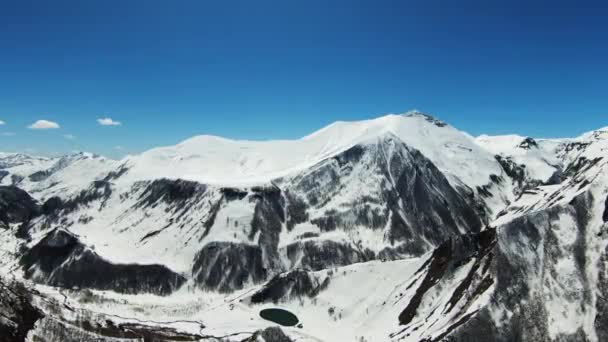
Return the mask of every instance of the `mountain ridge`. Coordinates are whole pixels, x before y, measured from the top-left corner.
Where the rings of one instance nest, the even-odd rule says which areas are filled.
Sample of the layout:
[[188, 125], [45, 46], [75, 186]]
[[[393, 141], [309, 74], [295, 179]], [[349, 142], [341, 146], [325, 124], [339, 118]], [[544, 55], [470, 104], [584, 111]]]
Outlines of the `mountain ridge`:
[[[36, 307], [43, 315], [29, 332], [39, 337], [52, 330], [58, 340], [78, 340], [79, 336], [111, 341], [110, 337], [128, 336], [121, 326], [159, 336], [170, 334], [191, 340], [252, 341], [263, 335], [267, 342], [306, 341], [601, 341], [608, 333], [608, 311], [601, 299], [608, 295], [607, 156], [608, 140], [601, 129], [574, 139], [549, 140], [515, 136], [475, 138], [427, 115], [418, 112], [351, 123], [336, 123], [298, 140], [269, 142], [231, 141], [206, 135], [116, 161], [89, 154], [78, 154], [56, 159], [17, 158], [1, 170], [0, 209], [6, 211], [0, 232], [0, 277], [10, 275], [27, 285], [25, 289], [37, 301], [22, 300], [25, 313]], [[265, 332], [272, 324], [257, 316], [258, 311], [279, 305], [298, 315], [304, 327]], [[40, 305], [62, 299], [64, 307]], [[15, 317], [13, 322], [29, 321], [28, 317]], [[0, 306], [0, 312], [14, 312]]]

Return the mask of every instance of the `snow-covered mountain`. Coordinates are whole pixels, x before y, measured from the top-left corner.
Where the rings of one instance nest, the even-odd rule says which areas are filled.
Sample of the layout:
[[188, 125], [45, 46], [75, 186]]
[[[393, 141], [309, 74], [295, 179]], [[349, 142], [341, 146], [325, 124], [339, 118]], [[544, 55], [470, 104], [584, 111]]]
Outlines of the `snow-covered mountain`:
[[[174, 146], [158, 148], [117, 161], [84, 153], [57, 158], [38, 158], [21, 155], [0, 155], [0, 259], [0, 271], [18, 280], [3, 279], [2, 286], [13, 288], [23, 281], [27, 284], [5, 299], [8, 323], [0, 320], [0, 327], [14, 335], [54, 340], [131, 340], [145, 335], [156, 339], [251, 341], [601, 341], [608, 338], [607, 276], [608, 184], [606, 165], [608, 154], [608, 127], [569, 139], [538, 139], [516, 136], [471, 136], [424, 113], [415, 112], [356, 122], [337, 122], [296, 141], [238, 141], [209, 136], [194, 137]], [[294, 313], [303, 326], [276, 328], [275, 324], [260, 316], [260, 311], [279, 307]]]

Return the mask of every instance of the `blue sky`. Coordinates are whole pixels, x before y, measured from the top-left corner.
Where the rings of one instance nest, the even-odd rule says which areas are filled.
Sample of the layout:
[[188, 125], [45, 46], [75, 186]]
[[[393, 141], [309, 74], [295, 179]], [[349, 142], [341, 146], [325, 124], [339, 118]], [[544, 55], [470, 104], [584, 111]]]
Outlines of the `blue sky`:
[[[608, 124], [608, 3], [579, 1], [455, 1], [330, 1], [62, 1], [0, 0], [0, 121], [0, 151], [28, 151], [46, 154], [85, 150], [117, 157], [160, 145], [172, 144], [200, 133], [247, 139], [298, 138], [336, 120], [357, 120], [416, 108], [430, 113], [471, 134], [494, 134], [515, 133], [534, 136], [573, 136]], [[60, 124], [60, 129], [32, 130], [27, 127], [41, 118]], [[96, 120], [108, 117], [123, 124], [102, 127]]]

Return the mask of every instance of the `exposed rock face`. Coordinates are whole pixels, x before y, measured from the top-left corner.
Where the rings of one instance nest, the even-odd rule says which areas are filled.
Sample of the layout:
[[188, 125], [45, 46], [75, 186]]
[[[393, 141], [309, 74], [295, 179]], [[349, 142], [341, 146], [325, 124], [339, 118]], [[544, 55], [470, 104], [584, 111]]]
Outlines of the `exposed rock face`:
[[[606, 291], [606, 274], [607, 267], [605, 251], [599, 257], [593, 253], [594, 247], [588, 245], [597, 227], [590, 226], [592, 214], [589, 210], [592, 206], [593, 198], [589, 192], [577, 196], [570, 204], [556, 206], [521, 217], [500, 228], [494, 252], [495, 256], [490, 267], [495, 285], [490, 304], [482, 309], [476, 316], [452, 334], [453, 341], [580, 341], [597, 334], [600, 341], [607, 335], [606, 312], [605, 302], [601, 299]], [[596, 322], [592, 328], [585, 322]], [[568, 325], [561, 323], [562, 319], [568, 320]]]
[[86, 319], [85, 315], [85, 319], [81, 319], [74, 322], [70, 321], [64, 321], [45, 317], [38, 322], [36, 329], [31, 335], [37, 340], [44, 341], [79, 342], [85, 341], [108, 342], [162, 341], [201, 341], [203, 337], [199, 335], [179, 332], [172, 328], [132, 323], [122, 324], [116, 324], [110, 320], [100, 322], [94, 319]]
[[[569, 205], [552, 207], [543, 212], [531, 214], [516, 220], [503, 227], [499, 242], [500, 249], [496, 259], [496, 277], [497, 283], [496, 298], [504, 307], [515, 314], [508, 319], [504, 318], [505, 325], [499, 330], [505, 341], [516, 337], [524, 341], [531, 340], [543, 340], [559, 338], [563, 340], [576, 340], [580, 337], [577, 329], [561, 333], [555, 322], [562, 309], [566, 312], [573, 326], [583, 329], [582, 321], [592, 305], [591, 285], [585, 266], [598, 261], [589, 253], [587, 243], [591, 229], [589, 225], [591, 203], [593, 199], [588, 192], [575, 198]], [[562, 307], [559, 311], [553, 306], [556, 301]], [[538, 281], [530, 281], [531, 274]], [[519, 244], [525, 249], [513, 248]], [[554, 297], [547, 301], [547, 296]]]
[[11, 184], [15, 186], [18, 185], [23, 181], [24, 177], [19, 175], [12, 174], [11, 177]]
[[185, 282], [185, 278], [160, 265], [143, 265], [113, 264], [101, 258], [93, 251], [85, 246], [74, 236], [62, 230], [54, 230], [23, 255], [21, 263], [25, 270], [25, 276], [35, 281], [49, 285], [71, 288], [75, 287], [105, 290], [112, 290], [124, 293], [135, 293], [146, 292], [162, 295], [166, 295], [177, 289]]
[[179, 180], [160, 179], [152, 182], [140, 196], [140, 200], [139, 202], [142, 207], [147, 206], [152, 206], [156, 205], [161, 201], [168, 204], [183, 206], [188, 200], [197, 195], [203, 195], [206, 189], [205, 186], [194, 182]]
[[0, 170], [0, 183], [2, 182], [4, 178], [10, 174], [9, 172], [4, 170]]
[[38, 171], [28, 176], [29, 180], [33, 182], [39, 182], [48, 178], [52, 173], [50, 170], [45, 170], [43, 171]]
[[604, 222], [608, 222], [608, 195], [605, 201], [605, 205], [604, 212], [602, 217]]
[[[442, 173], [426, 158], [418, 151], [410, 148], [389, 134], [376, 143], [357, 146], [321, 163], [308, 172], [291, 180], [290, 191], [304, 195], [311, 209], [327, 208], [322, 215], [317, 215], [310, 221], [324, 231], [330, 231], [360, 226], [368, 227], [372, 229], [383, 229], [388, 226], [387, 236], [391, 244], [405, 244], [411, 246], [411, 254], [418, 254], [421, 249], [426, 250], [439, 244], [448, 236], [468, 231], [478, 231], [482, 224], [483, 214], [477, 211], [477, 203], [472, 202], [466, 193], [460, 192], [453, 188]], [[366, 193], [346, 195], [352, 188], [366, 188]]]
[[19, 223], [28, 221], [39, 214], [39, 208], [37, 202], [26, 192], [14, 186], [0, 186], [0, 225], [7, 227], [10, 223]]
[[261, 289], [251, 296], [251, 302], [256, 304], [259, 303], [277, 302], [303, 296], [314, 297], [329, 284], [330, 278], [319, 279], [312, 273], [302, 270], [296, 270], [276, 276], [271, 280]]
[[19, 342], [26, 341], [26, 337], [29, 331], [33, 329], [36, 322], [44, 316], [40, 309], [33, 305], [29, 291], [20, 283], [8, 280], [0, 277], [0, 342]]
[[262, 341], [267, 342], [293, 342], [293, 340], [288, 337], [279, 327], [272, 327], [257, 332], [251, 337], [241, 342], [258, 342]]
[[608, 298], [608, 247], [606, 247], [602, 253], [599, 261], [598, 262], [599, 269], [597, 283], [596, 305], [595, 306], [597, 313], [594, 322], [594, 326], [599, 341], [603, 341], [608, 339], [608, 302], [604, 299]]
[[192, 272], [194, 278], [202, 288], [227, 292], [237, 289], [243, 288], [246, 284], [258, 283], [266, 279], [267, 271], [263, 266], [262, 251], [260, 247], [243, 244], [214, 242], [205, 246], [196, 257]]
[[[409, 325], [415, 317], [420, 314], [420, 306], [425, 296], [431, 289], [443, 280], [454, 277], [455, 271], [472, 261], [473, 263], [467, 274], [454, 290], [445, 306], [444, 313], [450, 313], [461, 301], [465, 301], [465, 305], [460, 307], [459, 317], [466, 318], [465, 309], [491, 286], [494, 281], [487, 269], [493, 257], [493, 250], [496, 243], [496, 233], [494, 229], [488, 229], [480, 233], [465, 235], [449, 240], [436, 249], [425, 266], [425, 276], [418, 286], [414, 295], [399, 316], [399, 322], [403, 325]], [[454, 325], [454, 328], [467, 321], [462, 319], [457, 321], [459, 325]]]
[[[526, 172], [526, 166], [522, 164], [516, 164], [511, 158], [498, 155], [495, 158], [512, 181], [515, 188], [514, 195], [519, 196], [527, 190], [529, 190], [543, 183], [539, 180], [535, 179], [530, 179]], [[557, 171], [553, 175], [547, 182], [555, 184], [561, 182], [561, 171]]]
[[351, 264], [373, 260], [377, 256], [371, 251], [361, 251], [355, 246], [348, 244], [339, 243], [334, 241], [319, 241], [309, 240], [288, 245], [285, 252], [293, 267], [301, 268], [314, 271], [340, 266], [350, 265]]
[[[82, 309], [76, 309], [49, 297], [17, 281], [10, 281], [0, 276], [0, 342], [49, 341], [75, 342], [86, 341], [115, 342], [140, 341], [199, 341], [203, 339], [201, 335], [182, 332], [171, 326], [160, 326], [156, 324], [141, 322], [128, 322], [114, 323], [115, 316], [97, 313]], [[198, 325], [202, 329], [204, 325]]]
[[527, 137], [519, 144], [519, 147], [523, 149], [530, 149], [534, 147], [538, 147], [538, 145], [536, 141], [533, 138]]

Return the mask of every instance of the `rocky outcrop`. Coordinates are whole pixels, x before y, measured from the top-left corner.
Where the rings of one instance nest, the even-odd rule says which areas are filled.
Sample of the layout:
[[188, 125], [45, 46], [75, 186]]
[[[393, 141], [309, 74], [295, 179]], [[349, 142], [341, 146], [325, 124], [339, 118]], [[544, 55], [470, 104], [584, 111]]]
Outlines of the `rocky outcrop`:
[[26, 277], [40, 283], [67, 288], [86, 288], [102, 290], [112, 290], [117, 292], [134, 294], [139, 293], [152, 293], [166, 296], [181, 286], [185, 281], [184, 277], [173, 272], [164, 266], [156, 265], [115, 264], [103, 259], [93, 251], [80, 242], [77, 237], [63, 230], [57, 229], [47, 234], [44, 238], [22, 256], [20, 262], [24, 269]]
[[608, 222], [608, 195], [605, 201], [603, 215], [602, 217], [604, 222]]
[[42, 171], [38, 171], [28, 176], [28, 179], [33, 182], [38, 182], [42, 181], [46, 179], [53, 174], [51, 170], [44, 170]]
[[[558, 205], [522, 216], [499, 228], [493, 261], [490, 268], [495, 284], [490, 302], [471, 319], [450, 334], [451, 341], [584, 341], [595, 334], [602, 341], [607, 335], [606, 304], [603, 299], [608, 289], [606, 279], [608, 265], [605, 251], [598, 257], [594, 251], [597, 247], [588, 244], [597, 242], [594, 231], [600, 228], [591, 225], [591, 218], [597, 214], [590, 211], [595, 200], [590, 192], [584, 192], [566, 204]], [[593, 327], [586, 322], [595, 322]], [[563, 324], [565, 319], [569, 324]]]
[[[512, 180], [514, 187], [514, 196], [519, 196], [527, 190], [528, 190], [544, 183], [538, 179], [533, 179], [527, 174], [525, 165], [514, 162], [512, 158], [499, 155], [494, 156], [505, 172], [505, 174]], [[562, 178], [562, 174], [560, 170], [557, 170], [549, 179], [546, 183], [553, 184], [557, 184], [561, 182]]]
[[268, 272], [263, 262], [262, 249], [257, 246], [238, 243], [220, 242], [213, 242], [205, 246], [196, 256], [192, 270], [192, 276], [201, 288], [209, 290], [217, 290], [221, 292], [229, 292], [234, 290], [243, 288], [246, 284], [253, 284], [261, 282], [266, 279]]
[[[73, 342], [88, 341], [113, 342], [140, 341], [200, 341], [207, 338], [201, 335], [183, 332], [170, 322], [163, 324], [135, 320], [131, 320], [115, 322], [116, 316], [108, 315], [73, 307], [37, 291], [20, 282], [0, 277], [0, 342], [51, 341]], [[206, 328], [203, 324], [193, 321], [188, 323], [202, 329]]]
[[138, 207], [156, 206], [161, 201], [165, 203], [179, 206], [183, 206], [185, 202], [192, 199], [196, 195], [202, 195], [206, 191], [206, 186], [195, 182], [180, 180], [159, 179], [149, 183], [144, 191], [140, 196]]
[[15, 186], [0, 186], [0, 226], [8, 227], [9, 224], [14, 223], [21, 223], [26, 222], [40, 214], [40, 209], [36, 201], [26, 192]]
[[8, 171], [2, 170], [0, 168], [0, 183], [2, 182], [4, 178], [10, 174]]
[[538, 148], [538, 144], [534, 139], [530, 137], [526, 137], [518, 146], [520, 148], [528, 150], [532, 148]]
[[270, 327], [272, 328], [267, 328], [263, 330], [258, 331], [249, 338], [241, 342], [258, 342], [262, 341], [267, 342], [293, 342], [293, 340], [288, 337], [279, 327]]
[[320, 278], [313, 273], [302, 270], [294, 270], [289, 272], [275, 276], [259, 290], [251, 296], [251, 303], [255, 304], [272, 302], [275, 303], [299, 297], [314, 297], [325, 288], [329, 285], [330, 277]]
[[361, 250], [350, 244], [327, 240], [307, 240], [288, 245], [283, 251], [290, 262], [288, 269], [297, 268], [314, 271], [368, 261], [375, 259], [376, 255], [371, 250]]
[[37, 321], [41, 319], [44, 315], [40, 309], [34, 306], [31, 293], [23, 284], [0, 277], [0, 342], [21, 342], [25, 341], [28, 334], [34, 327]]
[[[418, 284], [416, 291], [405, 308], [399, 316], [400, 325], [409, 325], [416, 316], [420, 314], [420, 306], [424, 298], [431, 289], [447, 279], [453, 278], [457, 270], [459, 270], [465, 265], [473, 262], [466, 275], [456, 286], [444, 307], [444, 313], [448, 313], [464, 300], [466, 305], [460, 305], [460, 312], [457, 317], [465, 318], [466, 308], [492, 285], [494, 281], [487, 268], [493, 257], [493, 250], [496, 243], [496, 230], [488, 229], [476, 234], [463, 235], [447, 241], [435, 250], [430, 258], [419, 272], [424, 272], [424, 276]], [[457, 321], [462, 323], [465, 321]]]

